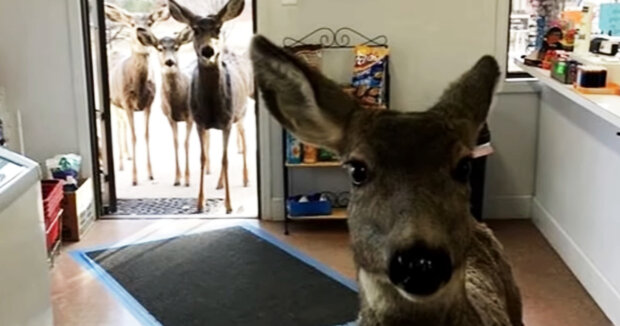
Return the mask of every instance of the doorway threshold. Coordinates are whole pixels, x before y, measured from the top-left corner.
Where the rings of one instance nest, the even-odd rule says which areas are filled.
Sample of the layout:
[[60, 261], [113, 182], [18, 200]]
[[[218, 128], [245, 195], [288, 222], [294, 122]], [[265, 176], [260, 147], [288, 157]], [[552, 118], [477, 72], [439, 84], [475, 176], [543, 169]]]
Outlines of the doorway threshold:
[[198, 213], [196, 210], [196, 198], [130, 198], [128, 199], [118, 199], [117, 206], [117, 211], [112, 214], [102, 217], [105, 219], [218, 219], [241, 218], [257, 218], [256, 214], [244, 208], [244, 205], [238, 207], [230, 214], [225, 214], [224, 200], [220, 198], [210, 198], [205, 201], [205, 208], [203, 212]]

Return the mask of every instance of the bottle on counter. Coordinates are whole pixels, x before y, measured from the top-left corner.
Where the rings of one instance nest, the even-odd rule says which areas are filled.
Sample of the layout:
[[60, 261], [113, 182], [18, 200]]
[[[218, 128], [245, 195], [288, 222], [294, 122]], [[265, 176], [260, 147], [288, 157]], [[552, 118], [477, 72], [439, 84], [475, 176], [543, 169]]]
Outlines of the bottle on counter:
[[585, 4], [582, 9], [582, 17], [581, 22], [578, 27], [575, 37], [574, 44], [574, 52], [578, 54], [586, 54], [589, 52], [591, 37], [591, 32], [593, 16], [593, 9], [591, 4]]

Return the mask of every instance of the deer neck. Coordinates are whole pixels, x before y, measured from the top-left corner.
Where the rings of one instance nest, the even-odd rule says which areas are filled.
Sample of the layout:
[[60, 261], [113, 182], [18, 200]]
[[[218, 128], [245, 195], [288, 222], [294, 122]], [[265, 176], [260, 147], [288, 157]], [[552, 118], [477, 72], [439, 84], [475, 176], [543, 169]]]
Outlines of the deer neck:
[[180, 72], [176, 71], [167, 71], [162, 73], [162, 87], [164, 87], [164, 89], [171, 90], [176, 88], [180, 85], [181, 77]]
[[222, 72], [220, 68], [219, 60], [213, 61], [215, 62], [201, 63], [198, 66], [198, 77], [200, 82], [202, 86], [201, 89], [208, 93], [205, 95], [219, 96], [221, 89], [221, 74]]
[[180, 71], [169, 71], [162, 74], [162, 81], [161, 85], [162, 89], [162, 95], [166, 100], [173, 101], [177, 98], [184, 98], [187, 94], [188, 87], [188, 83]]

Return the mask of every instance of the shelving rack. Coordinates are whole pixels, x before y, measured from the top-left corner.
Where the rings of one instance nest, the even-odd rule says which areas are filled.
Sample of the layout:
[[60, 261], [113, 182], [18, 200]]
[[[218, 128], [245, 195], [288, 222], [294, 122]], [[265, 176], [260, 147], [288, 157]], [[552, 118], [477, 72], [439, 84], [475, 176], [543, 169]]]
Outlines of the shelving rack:
[[[384, 35], [380, 35], [373, 37], [369, 37], [349, 27], [342, 27], [335, 30], [328, 27], [321, 27], [313, 31], [298, 39], [290, 37], [283, 38], [283, 47], [292, 47], [306, 45], [320, 45], [322, 50], [339, 49], [352, 49], [358, 45], [364, 45], [380, 47], [388, 47], [388, 38]], [[291, 221], [312, 220], [345, 220], [348, 218], [346, 208], [334, 208], [331, 215], [317, 216], [290, 216], [287, 207], [287, 201], [289, 197], [289, 169], [328, 169], [341, 168], [341, 162], [319, 162], [310, 164], [306, 163], [292, 164], [287, 162], [286, 153], [283, 154], [284, 175], [284, 234], [289, 235], [289, 224]], [[389, 58], [386, 63], [385, 86], [385, 104], [389, 109], [390, 89]], [[283, 129], [283, 151], [286, 152], [286, 131]], [[353, 61], [350, 66], [353, 67]]]

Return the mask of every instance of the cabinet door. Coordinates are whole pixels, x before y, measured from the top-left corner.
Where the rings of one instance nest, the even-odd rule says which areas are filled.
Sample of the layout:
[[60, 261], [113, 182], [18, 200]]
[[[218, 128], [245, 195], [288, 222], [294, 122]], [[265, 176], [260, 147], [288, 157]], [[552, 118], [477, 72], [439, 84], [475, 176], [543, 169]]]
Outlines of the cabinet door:
[[[619, 130], [610, 124], [552, 90], [546, 88], [542, 91], [540, 116], [535, 211], [536, 223], [545, 231], [553, 230], [555, 237], [549, 237], [551, 242], [583, 284], [604, 309], [604, 298], [609, 291], [608, 284], [620, 291], [620, 194], [620, 137], [616, 135]], [[608, 283], [601, 292], [600, 284]]]

